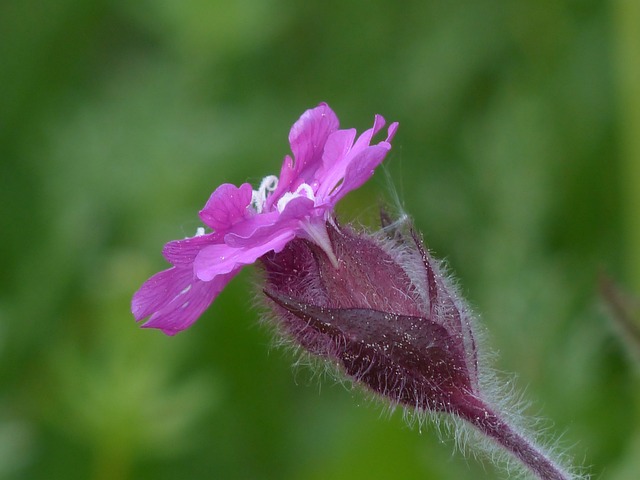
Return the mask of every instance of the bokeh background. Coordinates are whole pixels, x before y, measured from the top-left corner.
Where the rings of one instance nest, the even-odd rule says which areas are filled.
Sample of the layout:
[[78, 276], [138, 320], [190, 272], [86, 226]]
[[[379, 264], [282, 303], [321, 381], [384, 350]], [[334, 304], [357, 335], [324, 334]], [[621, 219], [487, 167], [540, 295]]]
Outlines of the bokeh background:
[[[598, 272], [607, 272], [630, 292], [640, 296], [640, 148], [639, 3], [634, 0], [604, 2], [592, 0], [469, 0], [449, 1], [139, 0], [4, 0], [0, 12], [0, 479], [293, 479], [455, 479], [504, 478], [489, 462], [453, 453], [453, 440], [440, 439], [432, 427], [413, 428], [365, 396], [295, 364], [293, 353], [275, 348], [269, 330], [259, 325], [254, 274], [248, 269], [238, 276], [194, 327], [174, 338], [136, 327], [130, 312], [130, 296], [147, 277], [166, 266], [159, 252], [166, 241], [192, 235], [200, 224], [196, 214], [219, 183], [258, 182], [265, 175], [279, 172], [290, 126], [305, 109], [327, 100], [346, 127], [369, 128], [376, 112], [401, 125], [386, 165], [401, 199], [436, 256], [445, 257], [488, 332], [487, 348], [498, 353], [495, 366], [531, 404], [526, 414], [550, 420], [543, 424], [595, 478], [634, 479], [640, 471], [639, 387], [636, 364], [603, 308], [597, 285]], [[380, 171], [371, 182], [341, 203], [340, 218], [370, 224], [389, 185]]]

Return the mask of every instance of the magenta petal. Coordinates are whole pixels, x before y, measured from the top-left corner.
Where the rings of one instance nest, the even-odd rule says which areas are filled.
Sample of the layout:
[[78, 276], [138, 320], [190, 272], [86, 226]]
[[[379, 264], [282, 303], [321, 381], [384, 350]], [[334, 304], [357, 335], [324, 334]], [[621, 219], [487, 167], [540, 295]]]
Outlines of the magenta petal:
[[169, 242], [165, 245], [162, 252], [165, 258], [173, 265], [178, 266], [182, 265], [184, 266], [191, 265], [197, 255], [204, 246], [220, 242], [224, 233], [212, 233]]
[[238, 187], [231, 184], [224, 184], [218, 187], [212, 194], [202, 210], [200, 212], [200, 218], [209, 227], [216, 231], [223, 231], [227, 230], [241, 219], [247, 214], [247, 210], [252, 198], [252, 188], [250, 184], [246, 183]]
[[227, 234], [224, 238], [224, 244], [233, 249], [240, 249], [251, 248], [257, 245], [261, 245], [280, 233], [287, 231], [291, 231], [294, 235], [297, 230], [298, 219], [279, 219], [276, 223], [266, 224], [253, 231], [251, 235], [247, 237], [238, 235], [234, 233]]
[[335, 164], [345, 158], [351, 149], [356, 135], [356, 129], [348, 129], [346, 130], [339, 130], [330, 135], [326, 142], [322, 157], [323, 170], [335, 169], [340, 170], [339, 165]]
[[296, 236], [296, 231], [289, 229], [282, 231], [275, 229], [272, 236], [265, 239], [261, 243], [249, 248], [234, 248], [224, 244], [212, 245], [204, 248], [197, 256], [194, 263], [194, 269], [195, 273], [200, 280], [207, 281], [217, 278], [217, 276], [226, 274], [239, 269], [243, 266], [253, 263], [260, 257], [270, 251], [280, 252], [286, 244]]
[[264, 213], [251, 217], [236, 225], [224, 236], [224, 242], [229, 244], [226, 239], [230, 237], [241, 239], [250, 239], [254, 237], [256, 233], [267, 228], [267, 229], [276, 224], [279, 220], [281, 215], [276, 211], [271, 211], [273, 212]]
[[339, 126], [339, 122], [337, 117], [333, 111], [325, 104], [320, 104], [318, 107], [307, 110], [293, 126], [290, 131], [289, 140], [295, 161], [295, 167], [297, 174], [304, 177], [303, 172], [312, 164], [319, 166], [325, 143], [330, 134], [337, 130]]
[[315, 215], [321, 215], [324, 209], [316, 208], [313, 200], [305, 197], [297, 197], [288, 202], [283, 211], [279, 214], [274, 222], [264, 223], [260, 224], [258, 228], [251, 230], [248, 236], [246, 232], [235, 231], [224, 236], [224, 243], [230, 247], [236, 248], [249, 247], [266, 242], [270, 238], [276, 236], [278, 232], [291, 231], [294, 235], [300, 230], [299, 221], [312, 216], [316, 210]]
[[167, 292], [175, 289], [179, 292], [188, 285], [188, 282], [184, 282], [180, 274], [181, 270], [174, 267], [160, 272], [148, 279], [133, 296], [131, 306], [132, 312], [136, 320], [139, 321], [155, 312], [168, 302], [167, 297]]
[[387, 142], [382, 142], [376, 145], [367, 148], [351, 161], [346, 170], [343, 182], [339, 187], [331, 196], [330, 204], [333, 205], [351, 191], [358, 188], [368, 180], [373, 174], [375, 169], [383, 160], [391, 147]]
[[[350, 191], [358, 187], [372, 175], [373, 171], [362, 177], [362, 182], [354, 182], [353, 176], [356, 170], [363, 172], [369, 167], [368, 162], [370, 153], [364, 154], [368, 149], [373, 148], [370, 144], [373, 137], [386, 125], [383, 116], [375, 115], [373, 127], [364, 132], [358, 138], [354, 145], [355, 131], [343, 130], [338, 131], [331, 135], [327, 141], [323, 158], [323, 167], [316, 173], [320, 184], [316, 193], [319, 203], [327, 203], [331, 206]], [[392, 148], [388, 142], [394, 136], [398, 126], [397, 122], [389, 126], [387, 141], [381, 142], [377, 145]], [[347, 171], [351, 169], [351, 177], [346, 188], [343, 181]], [[350, 165], [364, 161], [365, 165], [354, 167]], [[373, 167], [374, 169], [384, 158], [384, 154]], [[327, 197], [331, 197], [331, 202], [326, 202]], [[340, 195], [334, 195], [340, 190]]]
[[321, 167], [322, 155], [326, 141], [330, 135], [338, 129], [339, 123], [337, 116], [326, 104], [322, 103], [316, 107], [305, 112], [291, 128], [289, 136], [289, 140], [294, 157], [286, 156], [280, 173], [280, 178], [278, 186], [267, 203], [269, 208], [286, 192], [294, 190], [301, 182], [310, 183], [317, 169]]
[[387, 137], [385, 141], [389, 144], [393, 139], [397, 131], [399, 124], [398, 122], [394, 122], [389, 126], [388, 130], [388, 134]]
[[214, 282], [203, 282], [195, 278], [191, 268], [183, 268], [173, 267], [150, 277], [134, 295], [131, 306], [135, 319], [139, 321], [149, 316], [151, 318], [142, 326], [146, 328], [158, 328], [168, 335], [173, 335], [187, 328], [196, 321], [235, 274], [236, 272], [217, 277]]
[[194, 262], [194, 270], [198, 278], [204, 281], [209, 281], [219, 275], [225, 274], [239, 267], [243, 264], [251, 263], [251, 261], [245, 261], [245, 250], [240, 248], [233, 248], [223, 243], [208, 246], [199, 253]]
[[384, 127], [385, 123], [385, 119], [380, 115], [376, 114], [374, 118], [374, 123], [373, 127], [369, 129], [362, 133], [354, 145], [353, 148], [354, 153], [359, 153], [359, 151], [369, 146], [374, 136]]
[[356, 133], [355, 129], [339, 130], [335, 132], [328, 138], [322, 158], [322, 166], [315, 175], [320, 184], [316, 192], [316, 196], [321, 201], [330, 194], [343, 178], [347, 167], [351, 159], [350, 151], [353, 145]]
[[290, 200], [286, 205], [279, 218], [279, 223], [293, 219], [301, 219], [310, 215], [315, 208], [314, 201], [306, 197], [301, 196]]

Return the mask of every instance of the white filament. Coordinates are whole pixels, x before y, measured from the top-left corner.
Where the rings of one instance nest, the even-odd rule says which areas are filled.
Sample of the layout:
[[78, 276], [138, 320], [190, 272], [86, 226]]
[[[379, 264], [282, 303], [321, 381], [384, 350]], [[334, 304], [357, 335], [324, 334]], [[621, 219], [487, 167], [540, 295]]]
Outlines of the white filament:
[[276, 190], [278, 183], [278, 176], [270, 175], [263, 178], [258, 189], [252, 191], [252, 196], [251, 203], [256, 213], [262, 213], [265, 205], [266, 200], [269, 194]]

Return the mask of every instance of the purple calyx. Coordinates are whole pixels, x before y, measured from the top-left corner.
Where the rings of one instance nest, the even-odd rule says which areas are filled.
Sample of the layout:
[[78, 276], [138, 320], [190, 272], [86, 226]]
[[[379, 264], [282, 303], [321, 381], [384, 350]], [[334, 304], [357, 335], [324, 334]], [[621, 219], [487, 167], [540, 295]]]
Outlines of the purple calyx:
[[393, 249], [385, 248], [374, 238], [328, 224], [327, 228], [338, 262], [337, 268], [314, 245], [304, 240], [294, 240], [281, 253], [266, 255], [262, 260], [266, 274], [265, 294], [276, 304], [277, 316], [286, 331], [310, 351], [339, 361], [348, 376], [394, 403], [431, 411], [449, 411], [454, 400], [474, 393], [477, 384], [475, 352], [468, 321], [445, 289], [444, 281], [416, 235], [404, 236], [405, 248], [412, 248], [411, 258], [422, 263], [422, 280], [417, 282], [396, 259]]

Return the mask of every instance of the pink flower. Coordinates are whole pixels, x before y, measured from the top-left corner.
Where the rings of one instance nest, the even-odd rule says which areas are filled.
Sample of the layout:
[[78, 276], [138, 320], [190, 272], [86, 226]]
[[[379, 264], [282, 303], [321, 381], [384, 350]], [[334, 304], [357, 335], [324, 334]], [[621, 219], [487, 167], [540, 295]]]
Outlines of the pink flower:
[[173, 266], [149, 278], [133, 296], [132, 311], [137, 321], [150, 317], [143, 327], [159, 329], [170, 336], [192, 325], [240, 269], [269, 252], [279, 253], [293, 238], [305, 238], [312, 241], [325, 251], [333, 263], [335, 258], [327, 232], [326, 221], [332, 221], [333, 208], [341, 198], [367, 181], [391, 148], [390, 142], [397, 129], [398, 123], [390, 124], [385, 141], [372, 145], [372, 139], [385, 125], [384, 118], [376, 114], [373, 126], [357, 138], [355, 129], [340, 130], [337, 116], [325, 103], [304, 113], [291, 129], [289, 139], [293, 156], [286, 155], [279, 177], [271, 176], [265, 177], [256, 191], [247, 182], [239, 187], [225, 183], [215, 190], [200, 213], [200, 219], [213, 231], [206, 233], [200, 228], [195, 237], [169, 242], [162, 253]]

